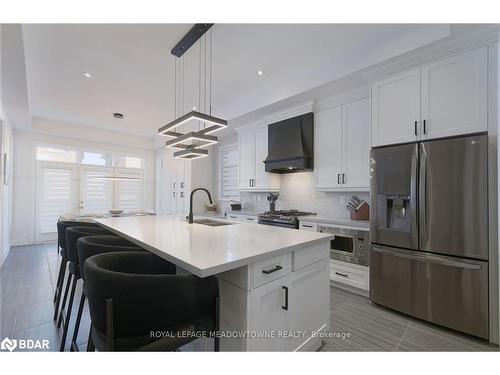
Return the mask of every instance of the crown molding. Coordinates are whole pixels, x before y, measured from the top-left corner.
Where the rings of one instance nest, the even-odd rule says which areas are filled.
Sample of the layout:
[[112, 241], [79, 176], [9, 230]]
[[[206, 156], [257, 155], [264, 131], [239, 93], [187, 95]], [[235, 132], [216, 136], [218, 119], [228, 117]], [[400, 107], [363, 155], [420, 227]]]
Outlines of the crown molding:
[[327, 98], [321, 99], [315, 102], [314, 109], [315, 112], [324, 110], [328, 109], [344, 104], [354, 101], [366, 98], [370, 96], [370, 88], [371, 87], [367, 86], [360, 89], [355, 90], [347, 93], [333, 96]]
[[496, 24], [471, 32], [456, 36], [452, 35], [446, 38], [421, 47], [362, 70], [359, 74], [370, 82], [407, 70], [444, 58], [483, 46], [494, 42], [498, 40], [499, 32], [499, 28]]
[[265, 124], [271, 124], [308, 113], [313, 111], [314, 105], [314, 101], [310, 100], [299, 105], [292, 107], [288, 108], [285, 110], [273, 113], [264, 117]]

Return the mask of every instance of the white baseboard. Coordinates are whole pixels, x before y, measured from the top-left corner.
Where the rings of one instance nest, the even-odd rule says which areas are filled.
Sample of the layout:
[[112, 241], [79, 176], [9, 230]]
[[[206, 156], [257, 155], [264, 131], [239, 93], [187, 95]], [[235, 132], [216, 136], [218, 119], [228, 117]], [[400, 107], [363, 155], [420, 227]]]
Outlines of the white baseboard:
[[0, 267], [2, 266], [9, 253], [11, 249], [11, 246], [8, 246], [7, 250], [0, 261]]

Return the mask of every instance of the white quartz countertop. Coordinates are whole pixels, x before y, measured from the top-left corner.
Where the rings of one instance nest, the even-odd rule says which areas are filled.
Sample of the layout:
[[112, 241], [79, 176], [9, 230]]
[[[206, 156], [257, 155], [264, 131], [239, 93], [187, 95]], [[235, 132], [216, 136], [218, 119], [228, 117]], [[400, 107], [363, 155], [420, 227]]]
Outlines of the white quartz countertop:
[[370, 227], [369, 221], [361, 220], [352, 220], [349, 218], [338, 218], [325, 216], [315, 215], [310, 215], [308, 216], [303, 216], [299, 217], [299, 222], [301, 221], [321, 223], [335, 225], [345, 226], [354, 229], [364, 230], [369, 231]]
[[189, 272], [200, 277], [205, 277], [223, 272], [253, 263], [257, 261], [304, 248], [331, 239], [332, 235], [249, 223], [213, 227], [200, 224], [189, 224], [180, 216], [146, 216], [138, 217], [115, 217], [94, 219], [96, 222], [123, 237], [184, 269]]

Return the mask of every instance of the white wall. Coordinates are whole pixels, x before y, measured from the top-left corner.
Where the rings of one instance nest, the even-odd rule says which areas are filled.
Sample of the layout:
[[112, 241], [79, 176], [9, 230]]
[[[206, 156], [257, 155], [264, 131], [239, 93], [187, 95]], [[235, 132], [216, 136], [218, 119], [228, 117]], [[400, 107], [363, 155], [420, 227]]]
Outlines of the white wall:
[[[213, 200], [216, 201], [217, 197], [214, 187], [215, 165], [214, 167], [215, 159], [215, 155], [217, 152], [217, 147], [208, 147], [208, 157], [197, 159], [191, 161], [191, 189], [199, 188], [200, 187], [208, 189], [210, 192]], [[202, 191], [195, 193], [193, 200], [193, 213], [202, 213], [206, 212], [206, 207], [205, 205], [208, 201], [208, 196]], [[188, 206], [186, 210], [190, 210]]]
[[33, 124], [34, 131], [22, 131], [18, 130], [14, 131], [13, 184], [14, 189], [11, 245], [33, 243], [35, 239], [35, 163], [34, 146], [37, 142], [72, 146], [79, 149], [99, 150], [117, 153], [124, 153], [143, 156], [144, 160], [144, 208], [154, 209], [155, 203], [154, 195], [155, 173], [154, 151], [144, 146], [153, 146], [153, 141], [148, 138], [133, 136], [106, 131], [45, 120], [34, 119]]

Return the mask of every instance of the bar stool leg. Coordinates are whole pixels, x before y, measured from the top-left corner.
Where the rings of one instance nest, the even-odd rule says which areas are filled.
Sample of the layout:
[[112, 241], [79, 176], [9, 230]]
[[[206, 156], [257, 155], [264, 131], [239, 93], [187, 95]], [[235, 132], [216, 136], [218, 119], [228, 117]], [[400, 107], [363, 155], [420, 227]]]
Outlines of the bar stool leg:
[[67, 261], [63, 259], [62, 258], [58, 275], [58, 278], [56, 286], [56, 290], [54, 296], [54, 302], [60, 300], [60, 296], [63, 283], [64, 279]]
[[78, 345], [77, 344], [77, 340], [81, 319], [83, 312], [85, 300], [85, 294], [82, 289], [82, 293], [79, 306], [76, 320], [73, 335], [71, 342], [70, 352], [71, 351], [79, 351]]
[[73, 274], [69, 273], [68, 275], [64, 296], [61, 305], [57, 304], [56, 307], [53, 319], [54, 321], [57, 319], [58, 315], [58, 307], [61, 311], [61, 314], [59, 314], [59, 320], [57, 324], [58, 329], [59, 328], [61, 324], [61, 315], [66, 303], [67, 297], [69, 290]]
[[[63, 326], [63, 335], [61, 341], [60, 351], [64, 351], [67, 334], [69, 329], [69, 325], [74, 297], [77, 284], [77, 278], [75, 277], [74, 276], [73, 280], [70, 297], [65, 318], [66, 318], [64, 323]], [[63, 318], [63, 309], [61, 309], [61, 313], [60, 318]]]

